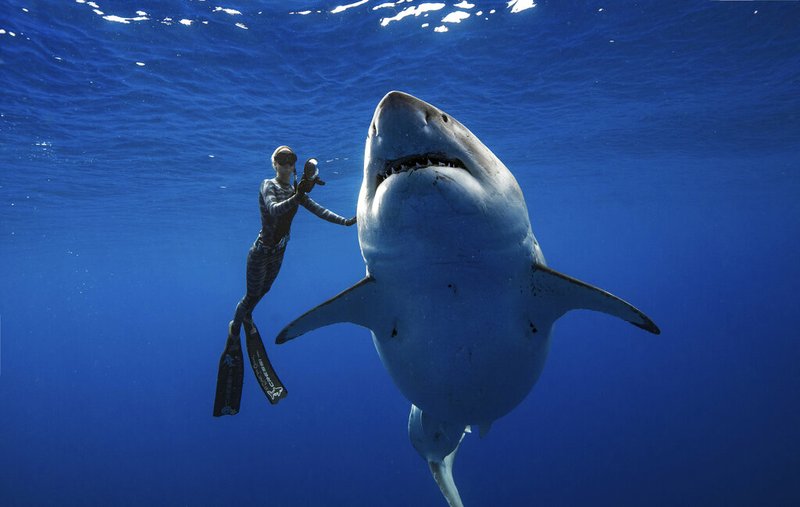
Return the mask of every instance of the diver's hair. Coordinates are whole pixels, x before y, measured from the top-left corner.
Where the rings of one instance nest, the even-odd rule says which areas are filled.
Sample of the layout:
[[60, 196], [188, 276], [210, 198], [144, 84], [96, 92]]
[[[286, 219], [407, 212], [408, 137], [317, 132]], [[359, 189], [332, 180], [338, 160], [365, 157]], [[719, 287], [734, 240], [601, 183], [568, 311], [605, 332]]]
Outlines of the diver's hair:
[[271, 161], [273, 168], [277, 170], [276, 160], [276, 156], [281, 152], [289, 152], [294, 154], [293, 150], [288, 146], [284, 145], [281, 145], [275, 149], [271, 157]]

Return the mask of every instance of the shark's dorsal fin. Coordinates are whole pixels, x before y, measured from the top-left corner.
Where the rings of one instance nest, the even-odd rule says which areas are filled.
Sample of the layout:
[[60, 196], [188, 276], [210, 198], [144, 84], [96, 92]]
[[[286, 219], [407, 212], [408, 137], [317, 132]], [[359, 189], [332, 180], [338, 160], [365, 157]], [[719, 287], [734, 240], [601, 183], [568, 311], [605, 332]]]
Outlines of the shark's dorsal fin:
[[369, 316], [373, 313], [372, 309], [376, 303], [375, 288], [375, 279], [368, 275], [356, 284], [330, 299], [305, 313], [286, 326], [279, 334], [276, 339], [276, 343], [281, 344], [315, 329], [340, 322], [348, 322], [370, 328]]
[[[556, 319], [572, 309], [585, 309], [602, 312], [625, 320], [636, 326], [654, 334], [661, 334], [659, 329], [652, 320], [632, 305], [606, 291], [541, 265], [534, 263], [532, 277], [533, 295], [537, 306], [549, 306], [554, 311]], [[541, 298], [547, 298], [547, 305], [541, 305]]]

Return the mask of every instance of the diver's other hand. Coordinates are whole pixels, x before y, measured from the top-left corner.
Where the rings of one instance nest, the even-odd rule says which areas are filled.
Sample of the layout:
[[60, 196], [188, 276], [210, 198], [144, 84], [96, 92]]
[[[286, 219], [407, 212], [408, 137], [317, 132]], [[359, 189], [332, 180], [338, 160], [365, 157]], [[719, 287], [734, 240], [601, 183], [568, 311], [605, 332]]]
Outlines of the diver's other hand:
[[351, 226], [357, 223], [357, 217], [353, 217], [345, 220], [344, 225], [347, 226]]

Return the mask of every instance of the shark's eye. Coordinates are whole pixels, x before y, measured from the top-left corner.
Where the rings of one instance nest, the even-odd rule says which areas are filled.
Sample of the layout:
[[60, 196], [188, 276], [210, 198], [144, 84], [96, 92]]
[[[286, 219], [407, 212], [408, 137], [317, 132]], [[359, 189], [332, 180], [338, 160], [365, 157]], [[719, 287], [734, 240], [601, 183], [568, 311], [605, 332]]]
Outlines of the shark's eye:
[[442, 117], [442, 118], [444, 122], [448, 122], [448, 118], [447, 115], [443, 114]]
[[373, 122], [371, 126], [371, 128], [373, 136], [377, 135], [377, 129], [375, 123]]

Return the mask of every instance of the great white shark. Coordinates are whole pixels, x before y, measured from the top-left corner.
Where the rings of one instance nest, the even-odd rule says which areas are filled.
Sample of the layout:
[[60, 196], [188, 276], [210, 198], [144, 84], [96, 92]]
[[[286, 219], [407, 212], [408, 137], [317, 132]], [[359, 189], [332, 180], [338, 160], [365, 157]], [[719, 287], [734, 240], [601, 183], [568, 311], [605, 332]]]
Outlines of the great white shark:
[[615, 316], [657, 335], [658, 327], [638, 309], [610, 293], [548, 268], [542, 250], [532, 231], [525, 199], [517, 181], [503, 163], [473, 134], [449, 114], [410, 95], [393, 90], [379, 102], [371, 122], [365, 148], [363, 179], [357, 206], [358, 236], [367, 276], [347, 290], [298, 317], [281, 331], [275, 342], [282, 343], [320, 327], [347, 321], [370, 329], [379, 356], [400, 391], [412, 404], [407, 427], [413, 446], [426, 461], [449, 506], [463, 506], [452, 476], [453, 459], [464, 434], [476, 426], [483, 436], [494, 421], [510, 412], [526, 397], [541, 374], [550, 346], [551, 330], [555, 321], [572, 309], [590, 309]]

